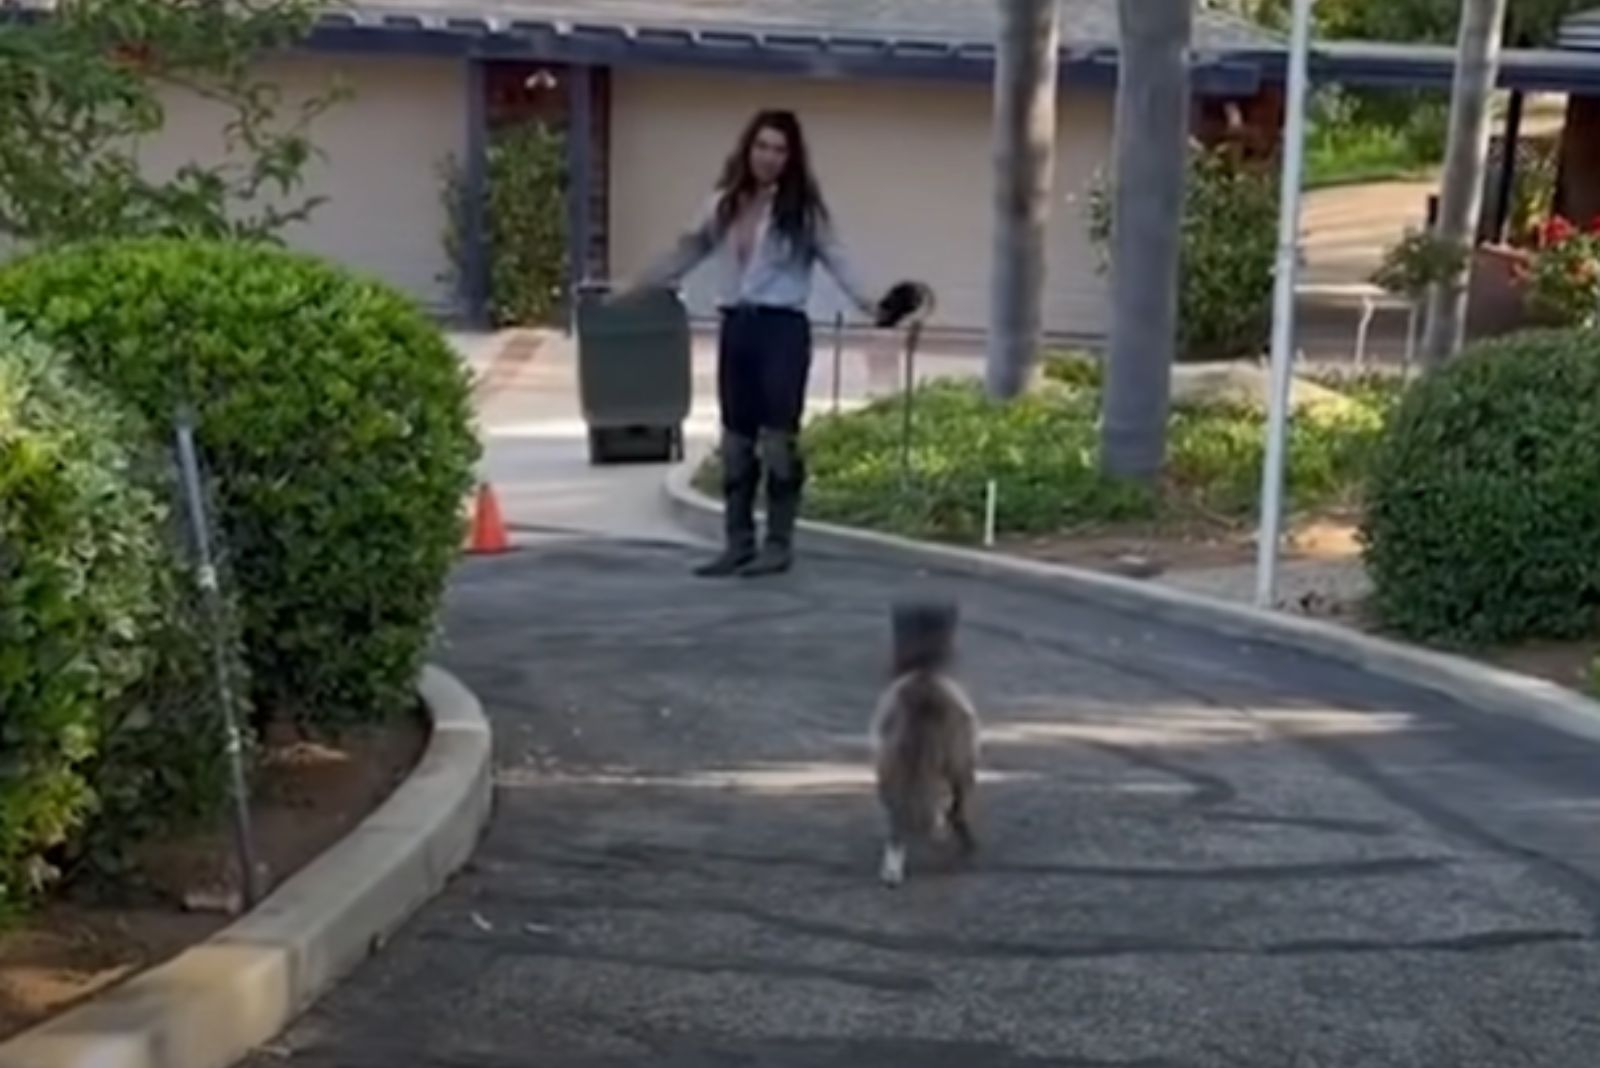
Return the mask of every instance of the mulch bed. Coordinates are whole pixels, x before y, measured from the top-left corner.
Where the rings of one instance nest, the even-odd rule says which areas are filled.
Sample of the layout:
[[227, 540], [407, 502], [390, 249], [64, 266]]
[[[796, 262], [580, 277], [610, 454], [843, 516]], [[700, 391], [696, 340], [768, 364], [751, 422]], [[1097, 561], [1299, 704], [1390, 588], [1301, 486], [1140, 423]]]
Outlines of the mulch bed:
[[[231, 838], [221, 830], [141, 848], [139, 870], [148, 873], [137, 894], [114, 905], [67, 899], [52, 903], [22, 925], [0, 934], [0, 1039], [14, 1035], [143, 970], [161, 964], [225, 927], [238, 903]], [[319, 744], [292, 738], [269, 739], [253, 802], [256, 847], [273, 886], [283, 881], [337, 842], [380, 805], [414, 768], [425, 746], [428, 732], [420, 716], [408, 716], [384, 727], [355, 732], [337, 743]]]

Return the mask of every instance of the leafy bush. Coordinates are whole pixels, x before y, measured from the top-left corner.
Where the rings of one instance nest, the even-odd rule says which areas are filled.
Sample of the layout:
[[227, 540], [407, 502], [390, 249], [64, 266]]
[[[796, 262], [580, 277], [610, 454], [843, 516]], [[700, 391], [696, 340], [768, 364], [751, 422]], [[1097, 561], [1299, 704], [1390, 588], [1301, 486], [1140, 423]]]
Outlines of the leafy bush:
[[1330, 86], [1314, 95], [1306, 146], [1307, 185], [1315, 187], [1412, 177], [1424, 174], [1439, 166], [1444, 156], [1448, 131], [1448, 103], [1441, 95], [1373, 90], [1354, 91]]
[[[1160, 496], [1101, 476], [1099, 458], [1099, 394], [1097, 388], [1049, 380], [1053, 374], [1079, 375], [1083, 365], [1069, 359], [1047, 363], [1045, 385], [1006, 405], [989, 401], [976, 383], [934, 383], [916, 391], [911, 471], [904, 473], [901, 458], [903, 398], [887, 398], [857, 411], [816, 419], [806, 430], [807, 459], [814, 477], [806, 508], [812, 518], [943, 539], [972, 542], [982, 533], [989, 479], [999, 484], [998, 530], [1003, 534], [1042, 535], [1130, 521], [1166, 518], [1241, 521], [1251, 518], [1258, 492], [1264, 437], [1264, 415], [1247, 407], [1214, 403], [1177, 405], [1173, 413], [1167, 486]], [[1352, 503], [1381, 427], [1381, 412], [1357, 402], [1343, 415], [1307, 411], [1293, 422], [1290, 489], [1295, 504], [1306, 509]], [[714, 490], [717, 475], [713, 465], [701, 473], [701, 487]]]
[[[497, 325], [539, 325], [551, 323], [561, 312], [567, 288], [567, 252], [566, 149], [564, 136], [541, 123], [529, 122], [495, 131], [488, 149], [486, 220], [489, 253], [490, 315]], [[465, 270], [462, 213], [464, 181], [458, 162], [452, 160], [445, 165], [445, 196], [450, 225], [445, 238], [446, 249], [458, 276]]]
[[1003, 530], [1039, 534], [1084, 521], [1129, 519], [1151, 514], [1154, 503], [1138, 490], [1106, 480], [1098, 470], [1097, 394], [1081, 389], [1040, 389], [1006, 405], [990, 401], [976, 385], [938, 383], [917, 390], [910, 480], [902, 482], [901, 451], [902, 399], [889, 398], [856, 412], [819, 418], [807, 429], [807, 458], [813, 477], [807, 507], [813, 517], [871, 527], [969, 541], [981, 536], [988, 479], [1000, 482]]
[[1560, 153], [1558, 142], [1552, 141], [1535, 142], [1517, 169], [1514, 182], [1510, 217], [1508, 221], [1509, 237], [1513, 244], [1525, 244], [1533, 238], [1541, 222], [1549, 217], [1553, 209], [1558, 182]]
[[1075, 351], [1048, 353], [1041, 364], [1044, 380], [1076, 388], [1098, 390], [1103, 386], [1104, 370], [1102, 361], [1093, 354]]
[[1377, 606], [1388, 623], [1413, 638], [1468, 644], [1579, 636], [1595, 629], [1600, 604], [1600, 426], [1600, 340], [1585, 332], [1534, 332], [1482, 344], [1412, 388], [1401, 403], [1376, 455], [1364, 529], [1369, 566], [1377, 587]]
[[[1277, 223], [1277, 182], [1269, 172], [1248, 165], [1226, 150], [1195, 150], [1190, 157], [1182, 238], [1178, 354], [1183, 360], [1210, 360], [1260, 353], [1269, 337]], [[1093, 190], [1090, 200], [1090, 236], [1105, 252], [1112, 241], [1111, 191], [1102, 184]]]
[[1408, 387], [1408, 378], [1393, 372], [1359, 370], [1351, 371], [1340, 368], [1333, 368], [1302, 375], [1304, 379], [1343, 395], [1370, 411], [1381, 422], [1386, 422], [1403, 397]]
[[1387, 251], [1380, 267], [1373, 275], [1372, 281], [1391, 293], [1420, 301], [1434, 285], [1448, 281], [1466, 267], [1468, 256], [1466, 251], [1441, 240], [1430, 232], [1411, 229], [1401, 241]]
[[52, 854], [68, 844], [96, 809], [95, 771], [111, 718], [153, 668], [156, 657], [151, 635], [161, 627], [167, 564], [161, 537], [162, 510], [155, 496], [135, 482], [134, 455], [125, 443], [138, 440], [138, 429], [103, 399], [76, 387], [54, 355], [0, 319], [0, 744], [0, 914], [16, 909], [56, 877]]
[[[227, 799], [230, 783], [224, 726], [216, 689], [216, 650], [220, 647], [235, 695], [247, 693], [249, 681], [243, 659], [236, 607], [226, 595], [224, 618], [214, 625], [205, 613], [192, 570], [184, 565], [164, 569], [158, 598], [165, 610], [147, 637], [154, 656], [148, 672], [129, 693], [129, 699], [108, 710], [101, 752], [90, 773], [98, 808], [82, 839], [68, 854], [78, 882], [114, 880], [116, 890], [127, 891], [132, 848], [144, 842], [208, 825]], [[168, 530], [183, 524], [176, 505], [180, 492], [169, 472], [160, 485], [164, 497], [175, 503]], [[242, 737], [247, 762], [253, 753], [255, 737], [246, 727]], [[219, 561], [225, 591], [233, 586], [226, 561]], [[182, 540], [174, 529], [172, 541]]]
[[[1325, 0], [1314, 7], [1314, 17], [1319, 36], [1368, 40], [1455, 44], [1462, 10], [1456, 0]], [[1562, 20], [1569, 15], [1592, 7], [1592, 0], [1515, 0], [1507, 10], [1506, 45], [1518, 47], [1548, 46], [1555, 42]], [[1293, 0], [1209, 0], [1210, 6], [1227, 8], [1281, 32], [1288, 24]]]
[[[1318, 13], [1321, 27], [1332, 37], [1416, 42], [1455, 43], [1462, 9], [1454, 0], [1334, 0], [1320, 5]], [[1507, 7], [1506, 42], [1508, 46], [1532, 47], [1554, 43], [1562, 18], [1591, 6], [1590, 0], [1516, 0]], [[1276, 5], [1282, 7], [1287, 0], [1271, 0]]]
[[[1235, 521], [1251, 521], [1256, 514], [1265, 452], [1266, 416], [1258, 407], [1219, 405], [1175, 405], [1170, 432], [1169, 476], [1175, 509], [1196, 508], [1204, 515]], [[1383, 410], [1353, 398], [1348, 410], [1305, 409], [1290, 422], [1287, 490], [1289, 507], [1302, 511], [1349, 508], [1359, 503], [1362, 484], [1383, 428]]]
[[[323, 5], [314, 0], [253, 0], [248, 4], [176, 3], [172, 0], [62, 0], [48, 6], [52, 18], [7, 19], [0, 40], [0, 97], [4, 97], [6, 121], [0, 124], [0, 234], [35, 247], [76, 240], [142, 234], [268, 237], [309, 216], [321, 199], [302, 195], [304, 170], [316, 153], [308, 135], [311, 123], [346, 95], [335, 87], [302, 102], [289, 114], [281, 87], [266, 79], [256, 56], [290, 47], [311, 31]], [[212, 163], [189, 161], [159, 179], [140, 160], [141, 147], [164, 128], [173, 87], [191, 91], [217, 110], [215, 132], [226, 151]]]
[[468, 380], [457, 356], [416, 308], [388, 288], [303, 256], [260, 245], [152, 240], [84, 245], [26, 259], [0, 272], [0, 307], [73, 356], [85, 371], [126, 399], [164, 433], [180, 405], [198, 411], [198, 442], [217, 479], [218, 522], [240, 592], [241, 625], [256, 705], [263, 714], [293, 714], [303, 722], [337, 726], [386, 714], [406, 703], [461, 536], [461, 506], [479, 449], [471, 431]]

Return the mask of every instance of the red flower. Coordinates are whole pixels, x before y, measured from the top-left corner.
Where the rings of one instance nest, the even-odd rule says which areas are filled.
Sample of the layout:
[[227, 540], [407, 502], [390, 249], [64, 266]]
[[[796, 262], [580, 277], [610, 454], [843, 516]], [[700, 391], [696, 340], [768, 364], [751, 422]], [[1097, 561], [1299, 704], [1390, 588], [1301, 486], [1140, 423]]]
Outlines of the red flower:
[[1577, 230], [1570, 221], [1559, 215], [1549, 219], [1544, 226], [1541, 235], [1541, 244], [1545, 247], [1550, 247], [1561, 244], [1577, 235]]

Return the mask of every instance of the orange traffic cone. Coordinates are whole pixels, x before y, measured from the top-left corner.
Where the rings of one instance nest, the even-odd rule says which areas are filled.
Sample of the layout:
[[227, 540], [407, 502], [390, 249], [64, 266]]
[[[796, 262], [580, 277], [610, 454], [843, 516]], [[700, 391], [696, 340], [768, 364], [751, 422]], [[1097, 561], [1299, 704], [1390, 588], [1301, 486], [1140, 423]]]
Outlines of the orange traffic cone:
[[489, 483], [482, 483], [479, 488], [476, 499], [467, 553], [477, 555], [506, 553], [510, 548], [509, 538], [496, 495]]

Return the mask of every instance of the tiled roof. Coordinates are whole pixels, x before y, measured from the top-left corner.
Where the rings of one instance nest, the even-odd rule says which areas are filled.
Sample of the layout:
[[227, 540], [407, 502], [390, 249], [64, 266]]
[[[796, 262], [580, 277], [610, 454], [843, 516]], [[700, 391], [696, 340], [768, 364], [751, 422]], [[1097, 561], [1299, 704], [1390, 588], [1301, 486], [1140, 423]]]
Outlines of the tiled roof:
[[[457, 20], [480, 20], [502, 24], [525, 22], [580, 23], [629, 29], [713, 31], [800, 34], [849, 39], [938, 41], [953, 44], [987, 45], [993, 42], [997, 26], [997, 0], [353, 0], [345, 5], [359, 20], [400, 16], [426, 25]], [[1114, 46], [1118, 40], [1117, 0], [1061, 0], [1063, 46], [1070, 47]], [[1276, 49], [1279, 40], [1242, 19], [1216, 11], [1201, 11], [1196, 17], [1194, 46], [1201, 51]]]

